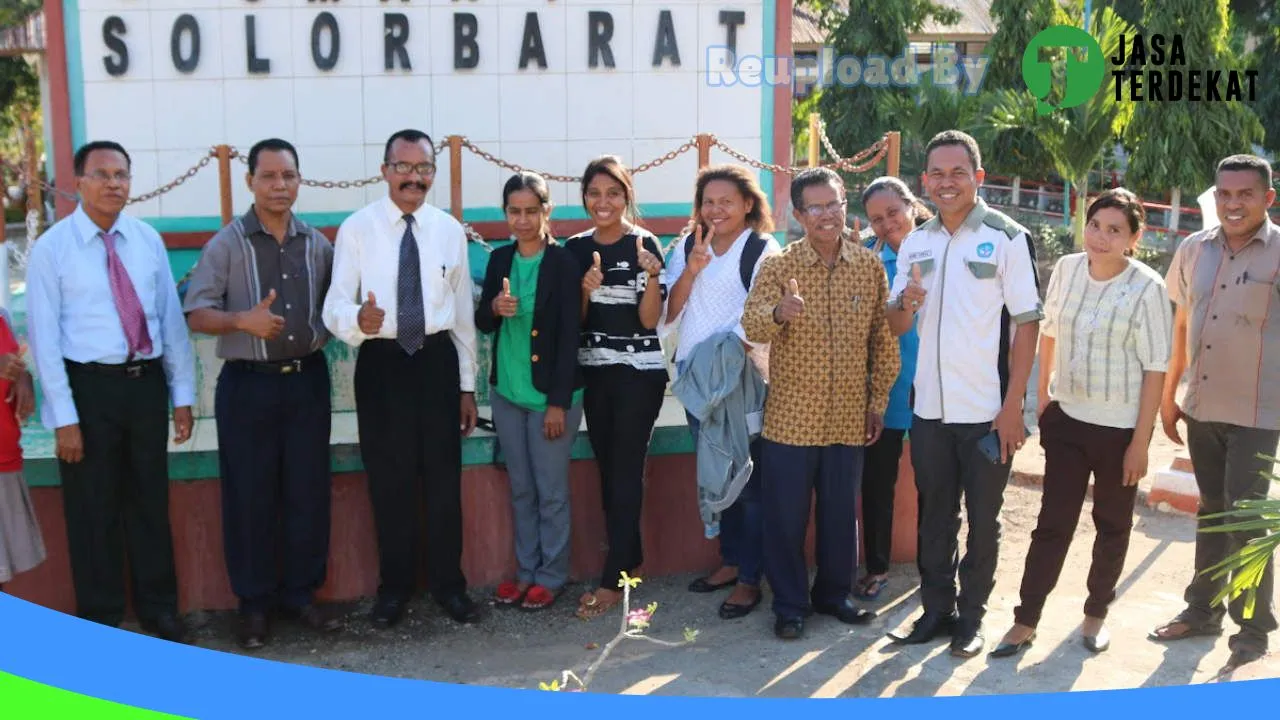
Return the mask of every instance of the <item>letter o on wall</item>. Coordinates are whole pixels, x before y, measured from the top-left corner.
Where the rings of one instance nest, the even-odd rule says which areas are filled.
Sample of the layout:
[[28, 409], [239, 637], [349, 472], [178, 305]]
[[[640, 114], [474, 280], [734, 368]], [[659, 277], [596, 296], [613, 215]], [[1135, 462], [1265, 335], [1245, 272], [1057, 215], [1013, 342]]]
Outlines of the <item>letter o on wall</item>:
[[[171, 33], [170, 44], [171, 58], [175, 68], [181, 73], [191, 73], [198, 67], [200, 56], [200, 31], [198, 21], [190, 14], [182, 14], [175, 20]], [[184, 33], [190, 36], [190, 53], [185, 58], [182, 54], [182, 42]]]
[[[340, 49], [340, 32], [336, 17], [331, 13], [326, 11], [318, 14], [313, 22], [311, 33], [311, 53], [315, 64], [318, 69], [323, 71], [332, 70], [338, 62]], [[321, 54], [321, 38], [327, 29], [330, 39], [330, 45], [328, 54]]]

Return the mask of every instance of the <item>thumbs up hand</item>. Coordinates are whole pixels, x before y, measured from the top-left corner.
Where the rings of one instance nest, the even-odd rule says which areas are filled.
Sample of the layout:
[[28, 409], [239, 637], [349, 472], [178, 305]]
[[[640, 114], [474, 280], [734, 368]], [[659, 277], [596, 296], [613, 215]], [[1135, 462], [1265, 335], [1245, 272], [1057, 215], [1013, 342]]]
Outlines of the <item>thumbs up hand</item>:
[[918, 264], [911, 264], [911, 278], [901, 295], [902, 308], [914, 313], [920, 309], [927, 295], [922, 283], [922, 275]]
[[642, 237], [637, 237], [636, 245], [637, 251], [637, 261], [639, 266], [652, 277], [658, 276], [662, 268], [662, 263], [654, 254], [645, 249], [644, 245], [644, 241]]
[[593, 264], [583, 277], [582, 286], [584, 294], [589, 295], [601, 287], [604, 279], [601, 266], [601, 257], [598, 251], [593, 253]]
[[704, 236], [703, 227], [700, 222], [696, 228], [694, 236], [694, 245], [689, 255], [686, 267], [691, 276], [695, 277], [708, 266], [712, 258], [710, 243], [710, 239]]
[[378, 307], [374, 293], [370, 291], [367, 295], [366, 302], [361, 305], [357, 318], [360, 331], [367, 335], [375, 335], [380, 332], [385, 315], [385, 311]]
[[503, 317], [514, 317], [518, 308], [518, 303], [515, 297], [511, 295], [509, 278], [504, 278], [502, 290], [493, 300], [492, 307], [494, 314]]
[[285, 323], [284, 318], [271, 312], [271, 306], [278, 296], [272, 288], [263, 299], [248, 311], [240, 313], [239, 318], [240, 330], [258, 338], [269, 340], [275, 340], [283, 330]]
[[805, 307], [804, 299], [800, 296], [797, 279], [792, 278], [783, 289], [783, 297], [774, 310], [774, 318], [777, 323], [784, 324], [803, 316]]

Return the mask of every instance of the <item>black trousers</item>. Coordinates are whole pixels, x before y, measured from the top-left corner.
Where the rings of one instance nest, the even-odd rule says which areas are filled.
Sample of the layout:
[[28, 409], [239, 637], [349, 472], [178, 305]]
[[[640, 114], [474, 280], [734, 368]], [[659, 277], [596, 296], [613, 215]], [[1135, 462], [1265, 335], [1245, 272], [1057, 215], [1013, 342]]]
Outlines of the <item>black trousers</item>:
[[301, 371], [287, 374], [267, 373], [233, 361], [224, 364], [215, 391], [215, 408], [219, 445], [224, 552], [230, 581], [243, 612], [265, 612], [277, 603], [294, 610], [306, 606], [325, 579], [329, 552], [331, 485], [328, 450], [331, 424], [330, 378], [324, 354], [318, 351], [302, 360]]
[[126, 606], [125, 569], [126, 551], [135, 613], [142, 622], [177, 612], [177, 587], [169, 512], [169, 479], [167, 461], [169, 414], [169, 391], [161, 362], [147, 363], [136, 377], [112, 370], [67, 362], [67, 371], [84, 445], [84, 458], [78, 463], [59, 462], [70, 557], [79, 617], [115, 627], [123, 620]]
[[890, 565], [895, 495], [905, 430], [885, 428], [875, 443], [866, 447], [861, 489], [866, 574], [871, 575], [887, 574]]
[[1278, 628], [1274, 608], [1274, 562], [1269, 558], [1258, 582], [1254, 611], [1251, 618], [1244, 618], [1245, 594], [1226, 602], [1227, 608], [1212, 602], [1228, 580], [1205, 571], [1222, 561], [1253, 539], [1266, 533], [1264, 529], [1227, 533], [1203, 531], [1208, 528], [1239, 521], [1204, 517], [1232, 509], [1240, 499], [1266, 499], [1270, 483], [1264, 474], [1272, 469], [1270, 462], [1257, 456], [1275, 457], [1280, 439], [1280, 432], [1213, 422], [1201, 422], [1188, 418], [1186, 439], [1200, 495], [1194, 560], [1195, 574], [1184, 594], [1190, 621], [1220, 623], [1225, 611], [1241, 629], [1228, 642], [1233, 650], [1246, 648], [1266, 652], [1269, 634]]
[[588, 436], [600, 473], [608, 549], [600, 584], [602, 588], [617, 590], [622, 571], [631, 572], [644, 562], [640, 527], [647, 453], [654, 425], [662, 406], [666, 384], [665, 374], [638, 371], [626, 366], [585, 368], [584, 412], [588, 429]]
[[[950, 424], [914, 417], [911, 431], [911, 454], [919, 497], [918, 550], [917, 562], [921, 577], [921, 594], [924, 612], [944, 615], [958, 611], [960, 621], [965, 628], [978, 628], [985, 615], [987, 602], [994, 587], [1001, 530], [1000, 513], [1013, 462], [993, 465], [978, 451], [978, 443], [991, 429], [990, 423]], [[964, 558], [960, 561], [958, 550], [962, 493], [968, 522], [968, 533]], [[960, 591], [956, 592], [957, 569]]]
[[425, 345], [410, 357], [394, 340], [374, 339], [366, 341], [359, 348], [354, 380], [361, 454], [366, 471], [379, 548], [380, 596], [408, 599], [414, 592], [421, 561], [420, 519], [424, 500], [428, 587], [438, 601], [465, 591], [466, 581], [462, 571], [460, 380], [457, 352], [447, 331], [427, 336]]

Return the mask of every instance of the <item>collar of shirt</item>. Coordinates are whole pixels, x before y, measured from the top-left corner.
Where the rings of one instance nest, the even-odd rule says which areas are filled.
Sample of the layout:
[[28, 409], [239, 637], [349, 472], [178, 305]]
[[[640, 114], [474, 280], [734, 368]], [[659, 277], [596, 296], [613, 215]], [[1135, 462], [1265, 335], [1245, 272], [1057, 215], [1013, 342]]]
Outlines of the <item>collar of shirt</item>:
[[[84, 212], [83, 205], [78, 205], [72, 216], [72, 222], [81, 245], [87, 245], [96, 240], [100, 241], [98, 234], [104, 231]], [[126, 217], [122, 212], [115, 220], [108, 232], [118, 232], [121, 239], [128, 239], [122, 228]]]
[[[403, 217], [406, 213], [397, 206], [388, 195], [383, 198], [382, 205], [385, 215], [392, 228], [401, 230], [404, 223]], [[424, 227], [424, 221], [429, 220], [430, 206], [426, 201], [411, 213], [414, 218], [415, 233]]]
[[[988, 207], [984, 200], [979, 196], [974, 206], [961, 225], [961, 229], [966, 229], [972, 232], [979, 230], [988, 212]], [[927, 232], [940, 232], [949, 236], [953, 236], [942, 223], [941, 214], [937, 214], [918, 228]]]
[[[1270, 217], [1265, 217], [1263, 223], [1251, 238], [1246, 247], [1254, 241], [1260, 242], [1265, 247], [1269, 247], [1274, 242], [1280, 242], [1280, 227], [1270, 221]], [[1217, 231], [1210, 234], [1205, 238], [1216, 240], [1226, 248], [1226, 239], [1224, 229], [1219, 225]]]
[[[798, 247], [794, 252], [799, 253], [799, 261], [804, 265], [815, 265], [823, 262], [823, 258], [813, 246], [811, 240], [806, 236], [797, 242]], [[841, 238], [838, 259], [848, 263], [853, 262], [855, 255], [855, 247], [850, 235], [847, 231]]]
[[[252, 206], [241, 218], [242, 223], [246, 236], [252, 236], [259, 233], [271, 235], [256, 214], [256, 206]], [[311, 227], [299, 219], [292, 211], [290, 215], [289, 238], [304, 237], [309, 236]]]

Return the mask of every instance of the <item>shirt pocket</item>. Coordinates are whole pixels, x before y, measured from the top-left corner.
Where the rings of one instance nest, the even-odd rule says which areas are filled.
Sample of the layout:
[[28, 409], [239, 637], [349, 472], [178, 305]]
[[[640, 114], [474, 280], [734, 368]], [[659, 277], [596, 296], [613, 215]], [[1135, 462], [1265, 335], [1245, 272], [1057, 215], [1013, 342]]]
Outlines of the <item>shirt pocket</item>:
[[1248, 277], [1243, 283], [1243, 292], [1241, 312], [1243, 316], [1251, 320], [1264, 321], [1272, 312], [1271, 304], [1280, 300], [1280, 277], [1256, 278]]
[[979, 280], [990, 280], [996, 278], [997, 265], [994, 263], [978, 260], [965, 260], [966, 266], [973, 277]]

